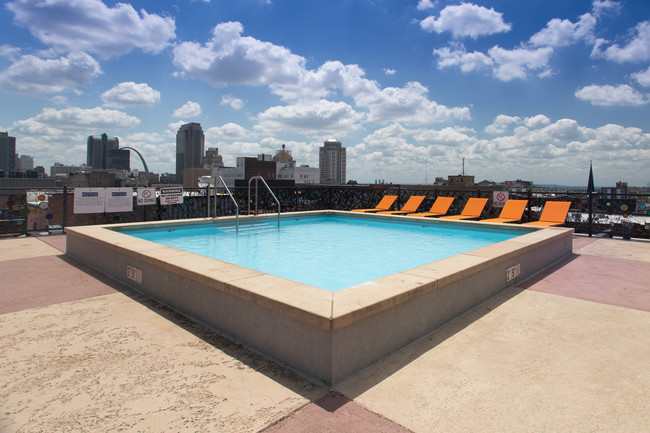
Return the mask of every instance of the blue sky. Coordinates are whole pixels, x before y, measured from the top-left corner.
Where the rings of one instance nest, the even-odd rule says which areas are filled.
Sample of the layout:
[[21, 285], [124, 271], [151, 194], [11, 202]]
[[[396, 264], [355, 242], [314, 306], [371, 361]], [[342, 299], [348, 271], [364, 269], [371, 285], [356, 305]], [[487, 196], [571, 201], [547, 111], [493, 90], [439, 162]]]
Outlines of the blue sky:
[[[338, 138], [348, 150], [348, 178], [363, 182], [420, 183], [460, 172], [465, 157], [465, 171], [480, 180], [531, 180], [539, 184], [586, 185], [591, 159], [597, 185], [611, 185], [620, 180], [639, 187], [650, 184], [650, 2], [646, 0], [445, 1], [441, 0], [155, 0], [122, 2], [94, 0], [9, 0], [0, 9], [0, 129], [17, 138], [17, 153], [33, 156], [37, 165], [85, 163], [87, 135], [106, 133], [142, 152], [152, 172], [175, 171], [175, 134], [181, 123], [198, 122], [204, 127], [206, 147], [218, 147], [226, 165], [235, 165], [235, 157], [272, 154], [285, 143], [298, 163], [318, 166], [318, 148], [329, 138]], [[134, 156], [132, 168], [143, 168]]]

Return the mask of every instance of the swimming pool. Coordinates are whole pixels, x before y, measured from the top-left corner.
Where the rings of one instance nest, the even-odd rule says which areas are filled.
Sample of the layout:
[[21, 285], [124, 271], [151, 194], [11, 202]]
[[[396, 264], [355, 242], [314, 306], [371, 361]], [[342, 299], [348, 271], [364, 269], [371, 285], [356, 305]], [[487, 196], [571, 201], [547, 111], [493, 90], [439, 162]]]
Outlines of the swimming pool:
[[280, 227], [273, 223], [255, 223], [243, 224], [237, 232], [231, 223], [218, 223], [207, 226], [185, 225], [168, 228], [146, 228], [122, 230], [125, 234], [220, 260], [331, 291], [336, 291], [505, 240], [527, 233], [492, 227], [465, 227], [454, 225], [424, 224], [403, 218], [397, 221], [391, 220], [362, 219], [343, 215], [301, 216], [284, 219]]
[[[132, 229], [181, 230], [189, 225], [203, 230], [224, 223], [235, 224], [234, 216], [215, 219], [184, 220], [66, 228], [66, 253], [71, 257], [170, 307], [192, 319], [298, 372], [314, 382], [335, 385], [416, 340], [510, 286], [549, 266], [572, 252], [572, 228], [529, 228], [474, 222], [409, 218], [409, 224], [440, 228], [469, 229], [504, 228], [514, 234], [511, 238], [423, 264], [334, 291], [328, 290], [254, 269], [127, 235]], [[292, 220], [341, 216], [366, 224], [376, 222], [406, 223], [406, 217], [329, 211], [282, 214], [281, 232]], [[249, 224], [274, 225], [278, 215], [240, 216], [241, 230]], [[385, 245], [395, 255], [402, 254], [403, 239]], [[322, 262], [321, 266], [340, 273], [338, 266]]]

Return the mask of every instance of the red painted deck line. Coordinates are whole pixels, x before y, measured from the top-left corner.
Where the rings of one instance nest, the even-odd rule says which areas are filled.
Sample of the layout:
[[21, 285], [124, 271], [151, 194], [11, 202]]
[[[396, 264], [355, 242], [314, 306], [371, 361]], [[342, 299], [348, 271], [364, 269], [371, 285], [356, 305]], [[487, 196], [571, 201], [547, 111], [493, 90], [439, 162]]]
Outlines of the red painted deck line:
[[263, 430], [264, 433], [335, 433], [345, 432], [366, 433], [406, 433], [410, 431], [399, 425], [371, 412], [338, 393], [333, 391], [315, 402], [308, 405], [277, 423]]
[[2, 279], [0, 286], [0, 314], [76, 300], [107, 294], [116, 293], [116, 289], [110, 286], [117, 284], [87, 267], [62, 255], [60, 256], [47, 256], [31, 258], [0, 261], [0, 275]]
[[597, 256], [572, 254], [543, 272], [519, 285], [521, 288], [606, 304], [646, 311], [650, 311], [650, 267], [647, 262]]

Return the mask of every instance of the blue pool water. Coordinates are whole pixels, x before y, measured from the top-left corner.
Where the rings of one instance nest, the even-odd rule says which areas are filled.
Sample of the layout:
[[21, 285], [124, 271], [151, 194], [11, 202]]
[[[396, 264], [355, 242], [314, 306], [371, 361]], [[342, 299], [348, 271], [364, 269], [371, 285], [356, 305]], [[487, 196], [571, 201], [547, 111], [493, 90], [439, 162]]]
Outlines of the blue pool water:
[[456, 227], [450, 224], [426, 224], [407, 221], [385, 222], [374, 219], [339, 216], [283, 218], [278, 229], [276, 220], [240, 224], [239, 232], [235, 231], [234, 225], [221, 223], [197, 225], [182, 225], [157, 229], [128, 229], [123, 233], [147, 240], [217, 259], [331, 291], [335, 291], [518, 236], [528, 232], [487, 227], [481, 228]]

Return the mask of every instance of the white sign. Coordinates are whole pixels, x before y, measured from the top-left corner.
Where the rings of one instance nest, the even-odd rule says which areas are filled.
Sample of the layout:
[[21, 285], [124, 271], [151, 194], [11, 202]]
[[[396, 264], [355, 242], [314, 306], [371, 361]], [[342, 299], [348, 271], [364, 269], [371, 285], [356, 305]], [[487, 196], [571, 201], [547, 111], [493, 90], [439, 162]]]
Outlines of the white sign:
[[521, 271], [520, 264], [516, 264], [516, 265], [506, 269], [506, 281], [508, 282], [520, 276]]
[[156, 205], [156, 188], [148, 188], [138, 187], [137, 190], [137, 205], [141, 206], [142, 205]]
[[105, 194], [106, 190], [103, 188], [75, 188], [74, 193], [74, 208], [73, 212], [76, 214], [97, 213], [103, 213], [105, 210]]
[[126, 271], [126, 275], [128, 279], [132, 280], [140, 284], [142, 284], [142, 270], [138, 268], [134, 267], [130, 265], [127, 265]]
[[161, 188], [160, 193], [160, 205], [180, 204], [184, 203], [183, 202], [183, 187], [172, 187], [170, 188]]
[[509, 192], [507, 191], [494, 191], [493, 194], [493, 199], [492, 201], [493, 207], [503, 207], [506, 201], [508, 200], [509, 196]]
[[133, 192], [132, 188], [107, 188], [106, 191], [105, 208], [105, 212], [109, 213], [112, 212], [133, 212]]

